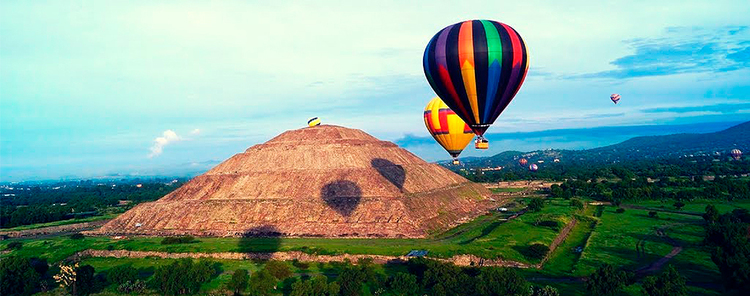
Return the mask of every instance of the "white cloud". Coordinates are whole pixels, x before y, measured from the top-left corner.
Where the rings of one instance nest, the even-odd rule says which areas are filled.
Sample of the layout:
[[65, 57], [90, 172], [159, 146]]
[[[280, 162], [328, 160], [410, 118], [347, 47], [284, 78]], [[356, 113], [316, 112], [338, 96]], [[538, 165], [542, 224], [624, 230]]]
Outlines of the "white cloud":
[[201, 130], [196, 128], [197, 129], [193, 129], [190, 133], [192, 135], [196, 135], [200, 134]]
[[163, 151], [163, 147], [170, 143], [178, 141], [181, 139], [174, 131], [170, 130], [165, 130], [162, 136], [154, 139], [154, 143], [152, 147], [150, 147], [151, 153], [147, 156], [150, 158], [161, 155]]

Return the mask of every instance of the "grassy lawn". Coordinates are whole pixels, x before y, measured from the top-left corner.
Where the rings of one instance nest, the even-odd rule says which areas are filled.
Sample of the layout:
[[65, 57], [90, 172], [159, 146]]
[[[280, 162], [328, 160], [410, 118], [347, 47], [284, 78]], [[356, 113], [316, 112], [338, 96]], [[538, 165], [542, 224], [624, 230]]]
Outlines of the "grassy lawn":
[[45, 223], [41, 223], [28, 225], [24, 225], [10, 228], [6, 228], [0, 229], [0, 233], [5, 232], [12, 231], [16, 231], [41, 228], [46, 227], [57, 226], [71, 224], [98, 221], [103, 220], [112, 219], [118, 216], [120, 214], [105, 214], [107, 215], [89, 217], [85, 218], [64, 220]]
[[490, 188], [490, 191], [494, 193], [510, 192], [513, 193], [524, 191], [527, 188], [520, 188], [510, 187], [508, 188]]
[[[695, 213], [705, 213], [705, 207], [709, 204], [713, 204], [720, 213], [730, 212], [735, 209], [746, 209], [750, 210], [750, 200], [725, 201], [713, 200], [694, 200], [690, 201], [683, 201], [686, 205], [680, 210], [684, 212]], [[640, 202], [636, 205], [652, 208], [656, 210], [662, 209], [675, 210], [674, 201], [670, 200], [665, 201], [648, 201]]]
[[[429, 256], [445, 258], [461, 254], [472, 254], [489, 259], [500, 258], [528, 263], [534, 261], [526, 259], [521, 252], [529, 245], [537, 242], [549, 245], [558, 233], [559, 229], [532, 225], [539, 219], [548, 220], [557, 220], [561, 226], [570, 221], [573, 211], [568, 202], [562, 199], [549, 199], [541, 212], [525, 214], [514, 220], [502, 221], [509, 213], [492, 212], [441, 234], [425, 239], [357, 239], [335, 238], [201, 238], [195, 243], [172, 245], [162, 245], [159, 237], [137, 237], [121, 240], [114, 240], [107, 237], [88, 237], [78, 240], [73, 240], [66, 236], [62, 236], [43, 239], [18, 239], [25, 244], [22, 249], [10, 253], [48, 258], [52, 262], [57, 262], [79, 251], [87, 249], [118, 249], [144, 251], [184, 252], [252, 252], [297, 251], [322, 254], [355, 254], [404, 255], [414, 249], [429, 250]], [[7, 243], [14, 240], [0, 241], [0, 249], [4, 248]], [[521, 202], [516, 202], [516, 208], [522, 207]]]

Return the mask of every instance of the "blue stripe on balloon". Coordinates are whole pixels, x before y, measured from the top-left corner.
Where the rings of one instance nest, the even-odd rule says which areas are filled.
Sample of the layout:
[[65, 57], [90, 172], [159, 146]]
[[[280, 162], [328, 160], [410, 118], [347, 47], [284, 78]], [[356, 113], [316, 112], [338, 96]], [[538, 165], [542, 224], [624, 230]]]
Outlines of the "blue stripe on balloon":
[[485, 106], [482, 122], [489, 122], [492, 115], [492, 108], [497, 91], [498, 86], [498, 82], [500, 78], [501, 72], [501, 65], [499, 60], [495, 59], [489, 67], [486, 98], [484, 108]]

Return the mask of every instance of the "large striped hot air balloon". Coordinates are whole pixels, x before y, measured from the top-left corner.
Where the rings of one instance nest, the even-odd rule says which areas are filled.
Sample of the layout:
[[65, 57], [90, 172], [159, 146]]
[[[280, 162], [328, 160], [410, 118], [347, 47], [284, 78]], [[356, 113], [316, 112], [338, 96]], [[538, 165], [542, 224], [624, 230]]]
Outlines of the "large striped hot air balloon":
[[613, 103], [617, 104], [621, 98], [622, 97], [618, 94], [611, 94], [610, 99], [611, 99]]
[[471, 140], [474, 136], [473, 132], [463, 120], [459, 117], [439, 98], [435, 96], [427, 105], [424, 111], [424, 119], [426, 127], [429, 132], [433, 137], [453, 158], [453, 163], [458, 164], [457, 157]]
[[519, 34], [508, 25], [490, 20], [471, 20], [455, 24], [442, 29], [429, 42], [423, 55], [423, 66], [426, 77], [433, 89], [442, 100], [463, 119], [479, 137], [477, 143], [488, 143], [482, 136], [505, 109], [519, 90], [525, 78], [529, 63], [526, 45]]
[[519, 162], [518, 160], [520, 166], [524, 167], [526, 166], [528, 162], [527, 159], [523, 158], [521, 158], [520, 160], [519, 158]]
[[529, 165], [529, 170], [533, 172], [535, 172], [539, 169], [538, 168], [537, 164], [533, 164]]
[[730, 152], [731, 157], [735, 160], [740, 160], [742, 156], [742, 151], [738, 149], [732, 149]]

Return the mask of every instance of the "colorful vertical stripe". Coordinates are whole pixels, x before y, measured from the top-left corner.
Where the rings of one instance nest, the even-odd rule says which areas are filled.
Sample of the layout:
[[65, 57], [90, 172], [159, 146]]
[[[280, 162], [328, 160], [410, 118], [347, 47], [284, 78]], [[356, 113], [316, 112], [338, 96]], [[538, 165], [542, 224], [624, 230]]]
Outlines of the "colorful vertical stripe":
[[428, 81], [438, 96], [467, 123], [476, 134], [482, 135], [505, 109], [521, 87], [528, 70], [528, 58], [526, 46], [519, 34], [508, 25], [488, 20], [471, 20], [448, 26], [436, 34], [429, 42], [423, 57], [423, 67]]
[[437, 96], [428, 103], [424, 111], [424, 119], [426, 127], [435, 140], [453, 157], [457, 157], [466, 146], [470, 143], [474, 136], [474, 133], [466, 123]]

